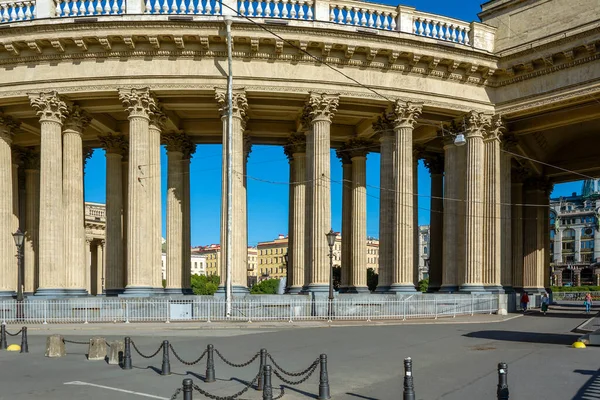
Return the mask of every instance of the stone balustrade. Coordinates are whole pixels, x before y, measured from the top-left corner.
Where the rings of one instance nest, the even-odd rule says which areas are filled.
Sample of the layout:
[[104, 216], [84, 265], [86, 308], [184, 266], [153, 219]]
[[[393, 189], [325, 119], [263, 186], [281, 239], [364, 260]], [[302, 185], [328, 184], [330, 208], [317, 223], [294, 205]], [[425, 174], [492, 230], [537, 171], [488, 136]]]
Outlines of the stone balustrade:
[[86, 203], [85, 206], [85, 220], [94, 220], [104, 222], [106, 222], [106, 209], [104, 204], [100, 204]]
[[37, 18], [75, 17], [88, 16], [104, 16], [126, 14], [149, 14], [205, 16], [230, 15], [241, 17], [305, 21], [306, 23], [317, 22], [326, 22], [336, 25], [351, 26], [360, 29], [372, 29], [374, 33], [381, 31], [399, 32], [452, 43], [489, 51], [493, 50], [495, 29], [476, 22], [470, 23], [442, 16], [416, 11], [414, 7], [399, 6], [395, 7], [386, 5], [354, 0], [52, 0], [6, 1], [0, 0], [0, 24], [31, 20]]

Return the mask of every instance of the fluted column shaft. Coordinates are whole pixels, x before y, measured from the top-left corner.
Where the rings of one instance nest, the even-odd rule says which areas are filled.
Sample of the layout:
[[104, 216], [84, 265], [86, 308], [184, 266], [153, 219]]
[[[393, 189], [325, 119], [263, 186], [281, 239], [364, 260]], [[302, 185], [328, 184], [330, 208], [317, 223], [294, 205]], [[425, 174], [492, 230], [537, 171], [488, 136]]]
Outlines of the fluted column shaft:
[[460, 197], [458, 191], [458, 185], [459, 175], [457, 155], [458, 149], [451, 140], [444, 143], [444, 189], [443, 212], [443, 241], [442, 250], [443, 254], [442, 271], [442, 284], [440, 290], [442, 292], [455, 292], [458, 288], [458, 265], [457, 261], [458, 253], [458, 245], [457, 241], [462, 239], [458, 235], [457, 227], [459, 222], [458, 209], [459, 202], [456, 200]]
[[536, 206], [529, 206], [524, 208], [524, 237], [523, 252], [524, 256], [523, 263], [523, 289], [529, 292], [540, 292], [544, 290], [544, 282], [545, 250], [544, 246], [545, 236], [544, 229], [545, 225], [544, 216], [544, 208], [540, 205], [544, 202], [544, 190], [539, 188], [540, 183], [532, 180], [526, 185], [525, 196], [526, 204], [538, 205]]
[[185, 294], [193, 294], [191, 286], [191, 219], [190, 196], [190, 165], [191, 161], [189, 152], [184, 152], [184, 157], [182, 161], [183, 185], [182, 210], [183, 214], [183, 260], [181, 273], [182, 277], [182, 292]]
[[149, 119], [150, 105], [153, 101], [148, 90], [139, 90], [133, 89], [129, 91], [120, 91], [120, 97], [129, 112], [129, 150], [127, 224], [127, 284], [124, 295], [129, 296], [146, 296], [153, 292], [155, 282], [152, 256], [154, 243], [153, 236], [152, 191], [153, 187], [150, 180], [150, 148]]
[[[295, 174], [296, 164], [294, 160], [293, 154], [288, 154], [287, 148], [284, 146], [284, 152], [287, 156], [289, 165], [288, 203], [288, 244], [287, 255], [288, 259], [286, 265], [286, 282], [285, 293], [298, 293], [297, 287], [293, 292], [290, 292], [296, 272], [294, 268], [294, 249], [293, 245], [294, 241], [294, 232], [295, 228], [294, 225], [296, 222], [294, 216], [294, 204], [295, 200], [294, 195]], [[256, 273], [258, 276], [258, 271]]]
[[12, 140], [14, 133], [8, 125], [6, 119], [0, 115], [0, 192], [2, 195], [0, 197], [0, 296], [10, 296], [14, 295], [17, 284], [17, 272], [15, 259], [16, 250], [12, 235], [14, 231], [13, 208], [13, 192], [12, 155], [11, 150]]
[[285, 151], [290, 161], [290, 209], [288, 257], [289, 263], [288, 267], [290, 270], [288, 286], [288, 293], [295, 294], [301, 292], [305, 282], [305, 218], [306, 196], [306, 140], [303, 134], [291, 135], [289, 144], [286, 146]]
[[170, 293], [181, 293], [183, 285], [182, 279], [183, 253], [183, 206], [182, 202], [184, 185], [183, 178], [182, 158], [183, 156], [182, 150], [173, 145], [167, 145], [168, 169], [167, 194], [167, 232], [166, 279], [167, 283], [165, 292]]
[[511, 214], [512, 218], [511, 231], [512, 257], [512, 263], [513, 285], [514, 289], [519, 289], [523, 288], [523, 271], [524, 261], [523, 234], [524, 230], [523, 213], [523, 182], [515, 182], [512, 184], [511, 197]]
[[86, 280], [85, 249], [84, 245], [85, 237], [84, 212], [83, 173], [83, 160], [82, 137], [83, 131], [90, 121], [90, 116], [77, 106], [72, 106], [68, 111], [69, 115], [65, 123], [65, 128], [63, 134], [63, 195], [65, 226], [65, 271], [66, 277], [65, 288], [68, 295], [87, 295]]
[[465, 187], [465, 203], [466, 207], [465, 218], [465, 268], [464, 281], [459, 291], [468, 292], [483, 291], [482, 283], [483, 257], [483, 241], [484, 225], [483, 221], [484, 211], [483, 203], [484, 197], [484, 148], [481, 117], [472, 113], [470, 119], [470, 125], [467, 135]]
[[367, 263], [367, 255], [366, 251], [367, 247], [366, 204], [366, 153], [363, 149], [361, 154], [356, 154], [352, 156], [352, 203], [350, 223], [351, 229], [350, 243], [351, 259], [348, 292], [355, 293], [368, 292], [366, 267]]
[[501, 252], [502, 248], [501, 235], [501, 201], [500, 197], [501, 189], [500, 142], [498, 135], [489, 132], [484, 141], [484, 190], [483, 203], [484, 207], [483, 224], [483, 283], [486, 290], [496, 293], [503, 292], [501, 284]]
[[86, 265], [86, 269], [90, 272], [86, 274], [86, 289], [91, 296], [95, 293], [92, 290], [92, 282], [93, 278], [92, 275], [93, 269], [93, 265], [92, 256], [93, 258], [92, 249], [92, 239], [86, 236], [85, 241], [85, 245]]
[[64, 220], [65, 216], [63, 202], [62, 123], [67, 111], [66, 104], [61, 100], [56, 92], [50, 93], [43, 93], [31, 99], [32, 106], [40, 117], [41, 133], [40, 168], [40, 209], [39, 232], [39, 286], [35, 295], [46, 295], [55, 296], [64, 294], [66, 278], [64, 244]]
[[440, 156], [436, 155], [425, 158], [425, 165], [429, 168], [431, 179], [430, 221], [429, 265], [429, 292], [435, 292], [439, 290], [442, 284], [442, 267], [443, 231], [443, 173], [444, 161]]
[[386, 124], [381, 128], [380, 147], [380, 197], [379, 234], [380, 238], [379, 243], [379, 273], [378, 284], [376, 292], [382, 293], [388, 291], [392, 282], [393, 262], [393, 248], [394, 244], [393, 231], [394, 233], [393, 225], [395, 221], [394, 214], [394, 172], [395, 168], [394, 163], [394, 135], [393, 128], [388, 121], [381, 121]]
[[353, 170], [352, 161], [348, 154], [342, 153], [341, 155], [343, 176], [342, 195], [342, 208], [341, 247], [341, 278], [339, 291], [342, 293], [348, 292], [350, 284], [351, 267], [352, 261], [352, 246], [351, 242], [352, 234], [352, 199], [354, 187], [353, 176]]
[[313, 174], [312, 170], [313, 166], [314, 151], [313, 148], [314, 143], [313, 136], [312, 124], [308, 123], [310, 127], [306, 132], [306, 154], [305, 159], [306, 165], [305, 172], [306, 174], [303, 179], [305, 183], [305, 208], [304, 213], [305, 217], [304, 256], [305, 264], [304, 275], [304, 283], [302, 292], [307, 292], [309, 283], [311, 282], [312, 270], [312, 252], [311, 248], [312, 244], [312, 212], [313, 186], [310, 180]]
[[104, 293], [105, 275], [105, 259], [104, 255], [105, 241], [100, 241], [97, 246], [97, 250], [96, 254], [97, 258], [96, 280], [95, 281], [96, 285], [95, 289], [98, 296]]
[[105, 276], [105, 291], [106, 295], [117, 295], [123, 292], [125, 285], [124, 286], [123, 226], [123, 186], [122, 155], [125, 150], [125, 142], [121, 135], [111, 135], [101, 138], [106, 152], [106, 236], [105, 263], [106, 267]]
[[39, 217], [39, 189], [40, 178], [39, 163], [39, 155], [35, 156], [35, 166], [31, 163], [27, 165], [25, 170], [26, 202], [25, 209], [26, 207], [26, 234], [24, 244], [24, 293], [31, 294], [37, 289], [38, 283], [38, 239]]
[[575, 262], [580, 264], [581, 260], [581, 229], [576, 229], [575, 232], [575, 239], [574, 243], [575, 249]]
[[160, 158], [162, 122], [165, 118], [160, 109], [157, 107], [152, 110], [150, 117], [149, 131], [149, 166], [146, 168], [149, 172], [148, 180], [150, 191], [150, 217], [152, 222], [151, 241], [150, 245], [151, 249], [152, 281], [153, 291], [159, 293], [163, 291], [162, 280], [162, 240], [161, 185], [161, 167]]
[[227, 104], [225, 91], [218, 90], [215, 95], [221, 111], [223, 126], [223, 148], [221, 228], [221, 283], [218, 291], [223, 294], [226, 290], [227, 266], [229, 251], [231, 255], [231, 279], [232, 293], [237, 294], [244, 294], [248, 292], [247, 285], [247, 233], [246, 200], [244, 182], [244, 166], [245, 162], [244, 147], [244, 134], [246, 114], [248, 107], [245, 93], [234, 91], [233, 95], [232, 142], [232, 154], [229, 155], [232, 161], [232, 223], [231, 227], [232, 239], [231, 248], [228, 248], [227, 239], [227, 208], [228, 190], [227, 183], [228, 179], [227, 160], [228, 139], [227, 134]]
[[512, 259], [511, 226], [512, 226], [511, 197], [511, 155], [506, 153], [502, 153], [500, 165], [501, 169], [500, 195], [501, 207], [501, 226], [500, 230], [501, 240], [501, 283], [506, 293], [513, 292]]
[[121, 177], [122, 183], [122, 237], [123, 255], [122, 268], [123, 276], [122, 280], [125, 288], [128, 284], [128, 274], [129, 268], [127, 263], [128, 257], [128, 239], [127, 235], [128, 229], [128, 220], [129, 198], [129, 164], [128, 160], [129, 154], [127, 142], [127, 149], [123, 154], [123, 159], [121, 164], [122, 178]]
[[553, 248], [554, 252], [553, 257], [553, 262], [558, 263], [562, 262], [562, 238], [564, 229], [555, 229], [554, 245]]

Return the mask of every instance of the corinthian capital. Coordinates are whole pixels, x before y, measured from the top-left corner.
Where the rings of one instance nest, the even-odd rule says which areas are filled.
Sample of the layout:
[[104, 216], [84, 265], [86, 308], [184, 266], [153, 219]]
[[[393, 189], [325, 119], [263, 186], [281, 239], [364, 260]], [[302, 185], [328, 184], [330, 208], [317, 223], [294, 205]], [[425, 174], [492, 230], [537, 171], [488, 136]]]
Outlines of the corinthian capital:
[[173, 132], [169, 132], [161, 135], [161, 140], [162, 144], [166, 145], [167, 152], [179, 152], [183, 153], [186, 142], [188, 140], [186, 135], [183, 133]]
[[467, 138], [479, 136], [479, 137], [483, 136], [484, 132], [489, 130], [491, 126], [491, 116], [483, 113], [474, 111], [470, 111], [465, 117], [467, 126], [466, 133]]
[[488, 139], [492, 139], [499, 140], [503, 135], [506, 129], [501, 114], [496, 114], [491, 116], [489, 126], [486, 133]]
[[0, 113], [0, 138], [6, 141], [10, 144], [16, 132], [20, 128], [20, 123], [11, 117]]
[[23, 161], [24, 169], [27, 170], [40, 170], [40, 156], [39, 152], [34, 150], [30, 148], [27, 148], [22, 151], [21, 157]]
[[99, 137], [102, 146], [106, 151], [108, 153], [118, 154], [122, 155], [126, 152], [127, 148], [127, 142], [122, 134], [110, 134], [108, 135]]
[[[233, 90], [232, 95], [232, 114], [234, 118], [238, 118], [245, 121], [247, 117], [247, 112], [249, 108], [246, 96], [245, 90], [242, 89], [238, 90]], [[222, 117], [226, 117], [228, 110], [227, 91], [219, 88], [215, 88], [215, 97]]]
[[298, 153], [306, 153], [306, 136], [301, 134], [296, 133], [292, 133], [288, 138], [288, 142], [284, 147], [284, 152], [290, 161], [293, 159], [293, 154]]
[[441, 155], [437, 154], [429, 154], [424, 157], [424, 164], [429, 170], [431, 175], [438, 175], [444, 173], [444, 159]]
[[67, 111], [68, 116], [66, 118], [64, 124], [65, 128], [79, 133], [83, 133], [83, 130], [88, 126], [92, 119], [90, 115], [78, 105], [71, 105]]
[[150, 112], [155, 108], [156, 101], [150, 92], [149, 88], [138, 89], [138, 88], [131, 89], [119, 89], [119, 98], [128, 112], [130, 117], [149, 117]]
[[373, 124], [373, 129], [375, 133], [380, 135], [381, 138], [388, 137], [393, 137], [394, 129], [394, 123], [390, 116], [384, 113], [383, 115], [379, 116], [377, 120]]
[[196, 144], [192, 142], [191, 138], [190, 137], [186, 135], [186, 140], [184, 144], [183, 145], [183, 159], [185, 159], [190, 160], [193, 156], [193, 155], [196, 151]]
[[393, 121], [395, 128], [414, 128], [417, 121], [422, 112], [422, 104], [417, 103], [407, 102], [398, 100], [393, 104], [391, 116], [389, 114], [389, 118]]
[[331, 122], [333, 116], [337, 110], [339, 103], [339, 95], [333, 95], [322, 93], [323, 94], [311, 93], [305, 107], [305, 111], [311, 118], [312, 122], [321, 120], [324, 121]]
[[161, 104], [157, 101], [156, 101], [151, 104], [149, 116], [150, 120], [150, 125], [161, 131], [164, 131], [165, 123], [167, 118], [165, 114]]
[[40, 118], [40, 122], [47, 121], [57, 122], [62, 124], [63, 120], [68, 116], [68, 109], [66, 104], [56, 91], [54, 91], [45, 93], [43, 92], [36, 95], [30, 95], [30, 102], [36, 113]]

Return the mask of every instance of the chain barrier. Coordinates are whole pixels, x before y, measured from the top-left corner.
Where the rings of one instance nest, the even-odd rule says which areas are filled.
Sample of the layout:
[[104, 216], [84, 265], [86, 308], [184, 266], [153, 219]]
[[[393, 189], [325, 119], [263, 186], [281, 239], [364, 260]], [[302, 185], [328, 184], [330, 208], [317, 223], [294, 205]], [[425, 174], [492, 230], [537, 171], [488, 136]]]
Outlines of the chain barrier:
[[260, 356], [260, 352], [256, 353], [253, 358], [246, 362], [241, 364], [235, 364], [225, 359], [223, 355], [215, 348], [214, 350], [219, 357], [227, 364], [233, 367], [239, 368], [244, 367], [249, 365], [253, 362]]
[[294, 381], [288, 380], [277, 371], [277, 369], [273, 369], [272, 372], [282, 381], [287, 384], [292, 385], [298, 385], [303, 383], [310, 378], [317, 368], [318, 364], [318, 361], [317, 363], [313, 363], [313, 364], [305, 377], [297, 381]]
[[231, 396], [227, 396], [223, 397], [211, 394], [212, 393], [207, 392], [202, 389], [197, 385], [193, 385], [193, 389], [197, 391], [203, 395], [211, 399], [216, 400], [235, 400], [246, 392], [257, 383], [258, 380], [262, 373], [261, 370], [252, 381], [243, 389], [239, 392]]
[[4, 331], [10, 336], [14, 336], [13, 337], [18, 335], [22, 333], [23, 329], [22, 329], [17, 332], [13, 334], [11, 334], [8, 330]]
[[276, 362], [270, 354], [267, 354], [267, 356], [274, 366], [281, 372], [286, 375], [296, 377], [304, 375], [307, 373], [319, 363], [319, 358], [318, 358], [306, 369], [302, 371], [298, 372], [289, 372], [284, 369], [278, 364]]
[[89, 341], [85, 342], [69, 340], [63, 338], [63, 342], [66, 343], [76, 344], [85, 345], [89, 345]]
[[182, 388], [178, 388], [170, 398], [170, 400], [175, 400], [182, 391]]
[[155, 357], [160, 351], [163, 347], [163, 344], [161, 344], [154, 354], [153, 354], [149, 356], [142, 354], [135, 344], [133, 340], [131, 340], [131, 344], [137, 353], [142, 357], [148, 359]]
[[182, 363], [189, 366], [194, 365], [198, 363], [205, 357], [209, 350], [205, 350], [199, 358], [194, 361], [190, 362], [188, 362], [184, 360], [177, 354], [172, 345], [173, 344], [169, 344], [170, 349], [177, 360], [178, 360]]

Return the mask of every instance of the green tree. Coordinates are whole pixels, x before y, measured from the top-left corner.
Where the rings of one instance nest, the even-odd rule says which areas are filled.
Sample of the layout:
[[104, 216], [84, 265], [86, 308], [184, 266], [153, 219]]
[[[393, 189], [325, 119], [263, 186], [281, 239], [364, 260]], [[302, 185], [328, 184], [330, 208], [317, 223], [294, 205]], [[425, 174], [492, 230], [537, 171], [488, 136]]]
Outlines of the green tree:
[[429, 283], [429, 279], [427, 278], [418, 282], [418, 289], [419, 291], [424, 293], [427, 292]]
[[191, 279], [191, 283], [192, 289], [195, 295], [212, 295], [216, 292], [220, 282], [220, 277], [216, 275], [206, 276], [192, 275]]
[[250, 293], [253, 294], [277, 294], [277, 292], [280, 280], [278, 279], [269, 279], [261, 282], [257, 284], [252, 287]]
[[368, 288], [371, 292], [375, 291], [378, 284], [378, 274], [376, 273], [375, 272], [373, 268], [368, 268], [367, 271], [367, 284]]

